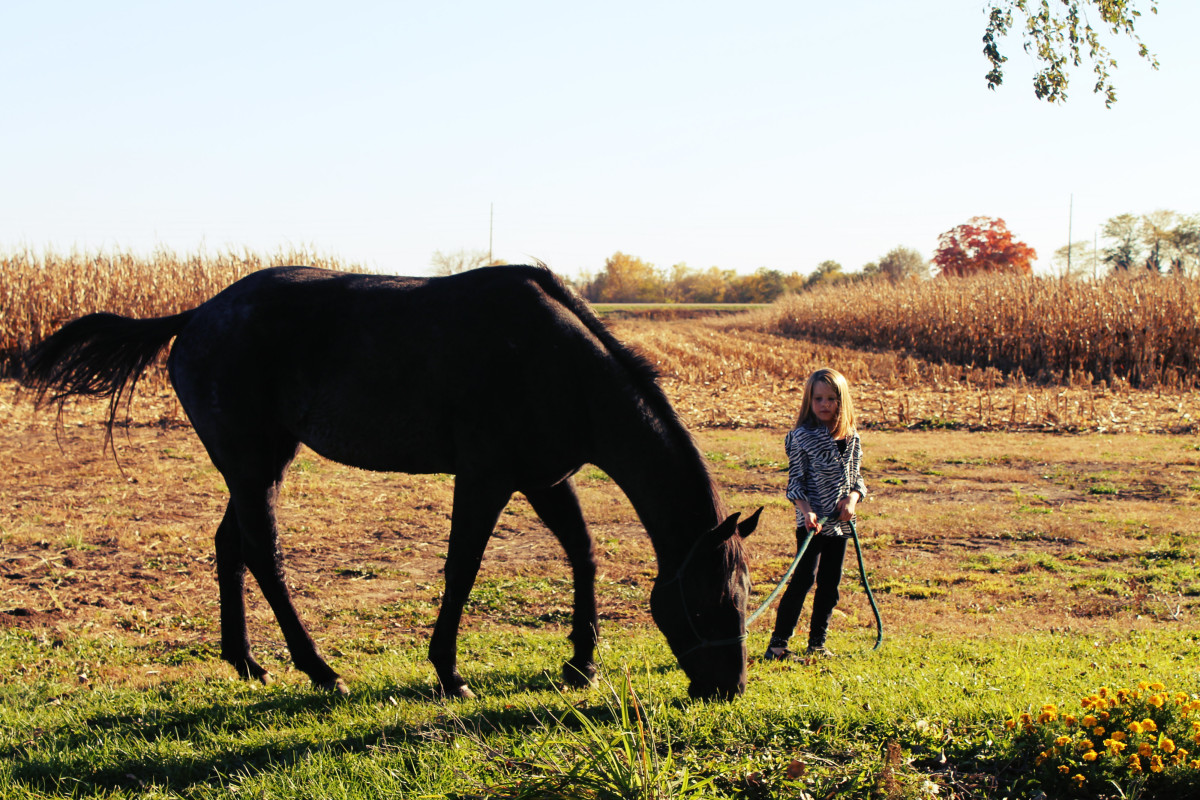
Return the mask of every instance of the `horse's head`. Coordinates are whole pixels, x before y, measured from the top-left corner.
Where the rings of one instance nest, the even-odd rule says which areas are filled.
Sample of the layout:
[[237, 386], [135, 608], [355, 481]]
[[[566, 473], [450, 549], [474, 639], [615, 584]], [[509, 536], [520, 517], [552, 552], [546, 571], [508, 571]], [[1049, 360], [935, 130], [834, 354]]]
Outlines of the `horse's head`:
[[736, 513], [701, 537], [672, 574], [660, 573], [650, 597], [652, 615], [691, 682], [688, 693], [693, 697], [729, 699], [744, 692], [746, 683], [745, 612], [750, 583], [742, 542], [756, 527], [762, 508], [739, 524]]

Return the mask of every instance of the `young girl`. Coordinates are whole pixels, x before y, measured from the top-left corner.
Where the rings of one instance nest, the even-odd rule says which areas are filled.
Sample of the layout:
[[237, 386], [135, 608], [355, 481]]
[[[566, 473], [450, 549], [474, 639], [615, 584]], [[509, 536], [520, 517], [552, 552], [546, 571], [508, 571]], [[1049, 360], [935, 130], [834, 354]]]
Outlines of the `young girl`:
[[[774, 632], [763, 660], [787, 659], [792, 655], [786, 646], [798, 622], [806, 593], [816, 583], [807, 651], [807, 655], [833, 655], [825, 646], [828, 625], [839, 598], [838, 588], [850, 529], [848, 523], [854, 516], [857, 503], [867, 495], [860, 471], [862, 454], [853, 405], [845, 377], [833, 368], [821, 368], [808, 377], [796, 426], [784, 439], [789, 462], [789, 478], [786, 495], [796, 508], [798, 545], [807, 529], [814, 533], [778, 608]], [[827, 518], [824, 526], [817, 520]]]

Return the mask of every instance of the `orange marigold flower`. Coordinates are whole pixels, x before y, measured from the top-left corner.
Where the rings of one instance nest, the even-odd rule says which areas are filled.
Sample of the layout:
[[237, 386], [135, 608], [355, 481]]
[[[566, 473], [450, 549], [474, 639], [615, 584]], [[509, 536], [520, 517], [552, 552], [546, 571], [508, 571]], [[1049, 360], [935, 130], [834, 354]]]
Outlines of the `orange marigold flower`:
[[1138, 689], [1143, 691], [1150, 688], [1150, 684], [1145, 681], [1140, 681], [1137, 685]]
[[1094, 750], [1090, 750], [1082, 755], [1082, 760], [1088, 762], [1095, 761], [1098, 757], [1098, 753]]
[[1108, 751], [1114, 755], [1118, 755], [1125, 749], [1126, 745], [1123, 743], [1114, 739], [1105, 739], [1103, 745]]
[[1072, 779], [1076, 784], [1078, 786], [1082, 786], [1086, 782], [1086, 778], [1081, 774], [1077, 774], [1072, 777]]
[[1101, 697], [1107, 697], [1109, 693], [1109, 689], [1106, 687], [1100, 687], [1097, 694]]
[[1093, 729], [1093, 734], [1097, 736], [1102, 736], [1106, 732], [1104, 727], [1098, 726]]
[[1090, 741], [1085, 739], [1079, 741], [1076, 746], [1077, 751], [1082, 753], [1094, 749], [1094, 744]]
[[1136, 721], [1130, 723], [1127, 727], [1128, 731], [1133, 734], [1138, 734], [1142, 732], [1142, 728], [1141, 723]]
[[1070, 767], [1066, 764], [1057, 766], [1057, 771], [1062, 774], [1066, 774], [1070, 772]]
[[1147, 718], [1143, 719], [1141, 724], [1143, 732], [1157, 732], [1157, 727], [1155, 723], [1152, 719]]
[[1082, 722], [1083, 726], [1088, 727], [1092, 727], [1096, 725], [1098, 721], [1096, 717], [1092, 715], [1087, 715], [1083, 717]]
[[1129, 756], [1128, 762], [1127, 762], [1129, 770], [1134, 773], [1138, 773], [1142, 772], [1141, 764], [1138, 755], [1134, 754]]
[[1174, 743], [1170, 738], [1164, 737], [1159, 744], [1159, 748], [1164, 752], [1169, 754], [1175, 751], [1176, 747]]
[[1064, 735], [1058, 737], [1055, 741], [1055, 745], [1061, 747], [1065, 746], [1071, 741], [1070, 737]]
[[1153, 746], [1147, 742], [1144, 742], [1139, 745], [1138, 751], [1138, 755], [1146, 757], [1149, 757], [1153, 755]]
[[1166, 687], [1160, 682], [1154, 682], [1149, 684], [1149, 688], [1157, 692], [1161, 692], [1164, 691]]
[[1015, 728], [1017, 724], [1015, 720], [1006, 720], [1005, 725], [1006, 729], [1011, 730]]
[[1027, 712], [1023, 712], [1019, 718], [1020, 723], [1027, 726], [1032, 723], [1032, 719], [1031, 715]]
[[1160, 693], [1159, 694], [1155, 694], [1148, 698], [1147, 703], [1157, 708], [1161, 708], [1165, 704], [1166, 696]]
[[1155, 755], [1150, 758], [1150, 770], [1155, 773], [1162, 772], [1164, 768], [1162, 760], [1160, 756]]
[[1064, 715], [1062, 718], [1062, 722], [1068, 727], [1076, 725], [1077, 720], [1076, 716], [1071, 715]]
[[1200, 770], [1200, 759], [1194, 759], [1189, 762], [1188, 766], [1193, 769], [1197, 769]]
[[1174, 699], [1176, 704], [1182, 706], [1188, 702], [1189, 696], [1183, 692], [1179, 692], [1174, 695]]
[[1111, 734], [1113, 739], [1120, 741], [1126, 740], [1126, 734], [1121, 731], [1115, 731]]

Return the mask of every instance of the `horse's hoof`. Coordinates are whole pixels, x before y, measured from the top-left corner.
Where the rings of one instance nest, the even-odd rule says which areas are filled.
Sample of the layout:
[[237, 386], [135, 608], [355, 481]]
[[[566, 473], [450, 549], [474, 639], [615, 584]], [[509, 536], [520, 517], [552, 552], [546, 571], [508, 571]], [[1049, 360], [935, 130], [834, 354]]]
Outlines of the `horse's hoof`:
[[441, 693], [444, 698], [458, 700], [473, 700], [477, 696], [464, 684], [448, 689], [442, 688]]
[[349, 696], [350, 692], [347, 685], [340, 677], [338, 677], [327, 681], [316, 684], [317, 688], [343, 697]]
[[576, 689], [595, 689], [598, 685], [597, 670], [594, 664], [589, 664], [582, 669], [569, 662], [563, 664], [562, 675], [564, 682], [568, 687]]

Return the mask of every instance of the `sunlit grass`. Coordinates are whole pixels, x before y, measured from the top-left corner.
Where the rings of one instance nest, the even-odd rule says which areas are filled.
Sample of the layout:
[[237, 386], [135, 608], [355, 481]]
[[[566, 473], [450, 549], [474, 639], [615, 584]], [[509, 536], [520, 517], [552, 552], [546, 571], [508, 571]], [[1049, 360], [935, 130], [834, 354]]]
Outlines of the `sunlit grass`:
[[[897, 743], [904, 755], [894, 776], [907, 797], [926, 781], [949, 787], [963, 774], [990, 774], [1000, 787], [1026, 777], [1012, 770], [1006, 721], [1052, 701], [1064, 705], [1098, 687], [1161, 681], [1182, 692], [1200, 692], [1200, 652], [1195, 636], [1179, 630], [1102, 637], [1040, 634], [999, 638], [892, 635], [880, 651], [869, 653], [870, 638], [840, 630], [833, 644], [846, 656], [807, 664], [752, 664], [748, 694], [731, 704], [687, 702], [685, 683], [657, 631], [639, 629], [602, 646], [605, 685], [597, 691], [562, 691], [556, 683], [562, 643], [543, 633], [466, 635], [463, 665], [481, 700], [445, 704], [432, 696], [431, 671], [418, 647], [343, 649], [353, 693], [345, 700], [316, 692], [294, 672], [270, 688], [235, 681], [207, 651], [174, 660], [170, 650], [150, 651], [99, 638], [56, 643], [11, 630], [0, 637], [0, 795], [14, 799], [66, 794], [79, 797], [459, 797], [488, 794], [504, 797], [652, 797], [645, 787], [695, 785], [708, 780], [705, 797], [736, 797], [762, 787], [782, 793], [868, 790], [880, 776], [887, 743]], [[174, 668], [173, 675], [147, 684], [141, 677], [80, 684], [79, 665], [103, 662], [117, 675]]]

